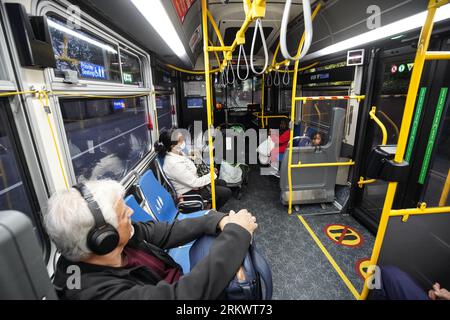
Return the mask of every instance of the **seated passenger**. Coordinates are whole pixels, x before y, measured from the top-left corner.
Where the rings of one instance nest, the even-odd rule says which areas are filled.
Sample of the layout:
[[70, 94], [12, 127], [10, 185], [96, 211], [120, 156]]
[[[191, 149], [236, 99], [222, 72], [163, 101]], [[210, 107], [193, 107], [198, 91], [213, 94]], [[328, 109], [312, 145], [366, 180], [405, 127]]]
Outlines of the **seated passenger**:
[[[211, 193], [210, 188], [211, 178], [210, 173], [202, 176], [198, 176], [197, 168], [191, 159], [182, 152], [185, 147], [184, 136], [175, 129], [163, 132], [160, 136], [160, 140], [155, 144], [155, 148], [160, 157], [164, 159], [163, 169], [166, 175], [173, 185], [179, 198], [185, 195], [192, 195], [194, 194], [201, 195], [204, 200], [211, 200]], [[231, 197], [233, 191], [226, 187], [226, 182], [218, 179], [217, 178], [218, 171], [216, 170], [214, 179], [217, 179], [215, 183], [216, 201], [217, 208], [220, 209]]]
[[435, 283], [432, 287], [427, 293], [407, 274], [398, 268], [393, 266], [381, 266], [380, 271], [381, 279], [380, 288], [372, 289], [369, 293], [368, 299], [373, 300], [450, 300], [450, 292], [441, 287], [439, 283]]
[[[257, 227], [256, 218], [245, 210], [227, 215], [223, 213], [213, 212], [202, 217], [176, 221], [172, 224], [164, 222], [132, 223], [130, 218], [134, 212], [123, 201], [125, 190], [119, 183], [107, 180], [101, 181], [89, 181], [84, 185], [54, 194], [49, 201], [48, 210], [44, 215], [44, 224], [48, 234], [61, 253], [55, 272], [54, 284], [60, 298], [81, 300], [100, 299], [166, 300], [171, 299], [215, 299], [219, 298], [240, 267], [248, 251], [253, 233]], [[205, 235], [218, 235], [206, 256], [194, 267], [188, 275], [184, 276], [181, 268], [164, 250], [186, 244]], [[107, 223], [118, 235], [114, 240], [95, 247], [95, 234], [104, 228]], [[97, 213], [91, 207], [98, 207]], [[103, 234], [96, 239], [101, 239]]]
[[272, 140], [276, 145], [271, 154], [271, 162], [275, 162], [277, 161], [282, 162], [284, 155], [285, 152], [289, 144], [290, 138], [290, 131], [288, 127], [288, 124], [286, 120], [282, 120], [280, 123], [279, 133], [278, 136], [275, 132], [271, 131], [270, 135]]
[[322, 135], [320, 132], [318, 132], [314, 134], [312, 139], [311, 140], [311, 145], [314, 146], [322, 146], [323, 142]]

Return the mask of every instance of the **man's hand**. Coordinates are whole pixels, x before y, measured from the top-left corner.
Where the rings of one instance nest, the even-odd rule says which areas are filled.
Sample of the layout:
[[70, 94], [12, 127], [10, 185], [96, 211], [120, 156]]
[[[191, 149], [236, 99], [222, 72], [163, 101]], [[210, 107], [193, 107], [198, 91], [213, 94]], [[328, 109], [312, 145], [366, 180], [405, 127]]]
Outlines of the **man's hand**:
[[253, 235], [254, 231], [257, 229], [258, 225], [256, 222], [256, 217], [255, 217], [245, 209], [244, 209], [236, 213], [234, 211], [230, 211], [230, 212], [229, 216], [222, 219], [219, 224], [219, 228], [220, 227], [222, 231], [226, 224], [230, 223], [234, 223], [239, 225], [245, 229], [252, 235]]
[[447, 290], [443, 288], [441, 288], [439, 283], [435, 283], [433, 286], [433, 289], [429, 291], [429, 298], [432, 300], [450, 300], [450, 292]]

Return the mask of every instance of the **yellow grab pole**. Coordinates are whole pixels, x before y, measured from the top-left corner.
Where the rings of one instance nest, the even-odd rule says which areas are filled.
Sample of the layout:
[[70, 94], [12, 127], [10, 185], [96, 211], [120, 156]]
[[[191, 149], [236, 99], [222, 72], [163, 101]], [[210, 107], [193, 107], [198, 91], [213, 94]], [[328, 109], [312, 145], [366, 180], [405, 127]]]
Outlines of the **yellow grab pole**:
[[206, 93], [207, 109], [208, 131], [209, 153], [210, 166], [211, 186], [212, 205], [212, 209], [216, 209], [215, 186], [215, 182], [214, 157], [213, 150], [212, 131], [213, 127], [212, 118], [212, 99], [210, 66], [209, 58], [208, 45], [208, 41], [209, 37], [208, 33], [207, 0], [202, 0], [202, 25], [203, 31], [204, 53], [205, 73]]
[[[292, 92], [291, 109], [290, 137], [289, 145], [288, 158], [288, 181], [289, 193], [288, 210], [288, 214], [292, 214], [292, 155], [294, 132], [295, 115], [296, 107], [296, 100], [297, 88], [298, 74], [300, 59], [295, 62]], [[300, 54], [302, 48], [305, 40], [305, 31], [302, 36], [301, 40], [299, 44], [297, 55]], [[321, 7], [321, 3], [319, 3], [312, 14], [313, 22], [317, 14]]]
[[443, 206], [446, 204], [450, 189], [450, 169], [449, 169], [447, 177], [442, 191], [439, 203], [439, 206]]
[[[397, 163], [402, 163], [407, 145], [409, 132], [412, 120], [418, 91], [421, 79], [431, 35], [433, 30], [434, 18], [437, 8], [435, 0], [430, 0], [428, 8], [428, 12], [426, 20], [421, 32], [409, 88], [398, 142], [396, 154], [394, 160]], [[390, 182], [388, 186], [387, 193], [383, 209], [373, 250], [370, 261], [370, 265], [376, 265], [378, 260], [388, 224], [389, 218], [398, 184], [397, 182]], [[366, 281], [361, 295], [361, 299], [366, 299], [369, 291]]]

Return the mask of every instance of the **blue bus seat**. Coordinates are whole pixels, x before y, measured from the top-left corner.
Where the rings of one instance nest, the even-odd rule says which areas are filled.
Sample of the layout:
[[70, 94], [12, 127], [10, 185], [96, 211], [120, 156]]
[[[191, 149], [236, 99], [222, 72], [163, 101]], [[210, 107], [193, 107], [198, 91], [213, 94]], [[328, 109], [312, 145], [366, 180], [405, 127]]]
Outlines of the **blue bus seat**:
[[143, 222], [156, 221], [153, 215], [144, 210], [138, 203], [136, 199], [133, 195], [130, 195], [125, 198], [125, 204], [132, 209], [133, 209], [134, 212], [131, 218], [135, 222]]
[[209, 212], [209, 210], [205, 210], [186, 214], [179, 213], [171, 194], [164, 188], [156, 178], [151, 170], [148, 170], [139, 180], [139, 186], [151, 210], [154, 214], [157, 220], [171, 223], [174, 219], [183, 220], [189, 218], [201, 217]]
[[[193, 242], [176, 248], [169, 249], [168, 254], [182, 267], [184, 275], [190, 271], [189, 254], [190, 249], [193, 244]], [[157, 221], [153, 216], [145, 211], [138, 203], [136, 199], [133, 195], [130, 195], [125, 198], [125, 202], [127, 206], [134, 210], [134, 212], [131, 218], [133, 222], [146, 222]]]

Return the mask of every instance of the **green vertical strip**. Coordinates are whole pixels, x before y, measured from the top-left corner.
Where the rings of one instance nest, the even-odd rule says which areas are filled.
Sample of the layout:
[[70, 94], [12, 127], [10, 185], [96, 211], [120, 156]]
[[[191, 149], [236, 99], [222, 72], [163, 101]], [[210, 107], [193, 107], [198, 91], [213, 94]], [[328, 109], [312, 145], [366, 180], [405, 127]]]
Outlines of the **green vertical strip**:
[[440, 124], [440, 122], [442, 115], [448, 92], [448, 88], [441, 88], [439, 99], [434, 118], [429, 138], [423, 162], [422, 167], [419, 178], [419, 183], [424, 184], [427, 174], [434, 145], [436, 140], [438, 131]]
[[426, 87], [422, 87], [419, 94], [419, 97], [411, 130], [407, 149], [405, 157], [406, 162], [410, 162], [412, 153], [415, 143], [415, 141], [417, 137], [417, 133], [420, 122], [422, 112], [425, 100], [427, 89]]

